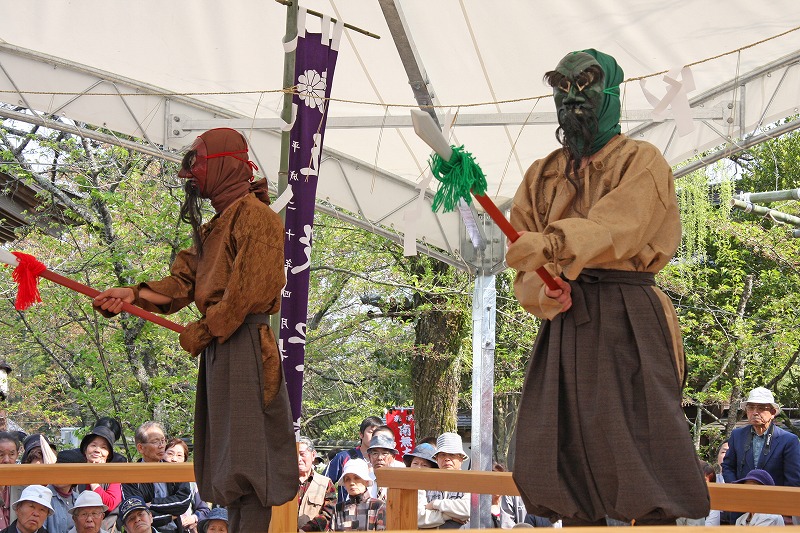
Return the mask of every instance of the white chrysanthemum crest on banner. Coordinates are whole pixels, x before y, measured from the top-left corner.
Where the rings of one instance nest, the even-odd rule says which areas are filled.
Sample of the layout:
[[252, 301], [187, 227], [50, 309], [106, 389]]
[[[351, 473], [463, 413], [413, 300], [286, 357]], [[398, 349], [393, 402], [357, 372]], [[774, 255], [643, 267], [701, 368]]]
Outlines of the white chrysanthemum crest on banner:
[[310, 108], [319, 108], [320, 113], [324, 113], [325, 95], [327, 84], [327, 71], [323, 71], [321, 74], [314, 70], [306, 70], [298, 76], [297, 87], [298, 94], [301, 100]]

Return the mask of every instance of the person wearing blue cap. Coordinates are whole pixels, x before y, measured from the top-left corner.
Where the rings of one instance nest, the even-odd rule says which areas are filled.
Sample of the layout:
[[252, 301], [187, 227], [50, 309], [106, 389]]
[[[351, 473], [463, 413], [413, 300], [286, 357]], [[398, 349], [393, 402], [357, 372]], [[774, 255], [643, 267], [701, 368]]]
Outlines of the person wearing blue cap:
[[120, 504], [119, 511], [122, 522], [126, 533], [157, 533], [157, 530], [152, 526], [153, 522], [153, 517], [151, 512], [144, 499], [139, 496], [133, 496], [125, 500]]
[[206, 517], [198, 523], [198, 529], [199, 533], [228, 533], [228, 513], [226, 509], [221, 507], [214, 507]]
[[[783, 517], [777, 514], [757, 513], [747, 512], [739, 517], [734, 524], [740, 526], [785, 526]], [[744, 477], [733, 482], [739, 484], [774, 486], [775, 483], [772, 477], [767, 471], [760, 469], [753, 469]]]

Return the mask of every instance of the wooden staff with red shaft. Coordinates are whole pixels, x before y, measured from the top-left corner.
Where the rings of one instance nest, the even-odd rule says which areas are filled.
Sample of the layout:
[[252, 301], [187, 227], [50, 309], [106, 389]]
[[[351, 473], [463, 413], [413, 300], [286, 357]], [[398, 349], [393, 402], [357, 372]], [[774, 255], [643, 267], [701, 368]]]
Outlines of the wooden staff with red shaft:
[[[459, 166], [468, 167], [453, 178], [446, 170], [442, 171], [440, 165], [432, 164], [433, 174], [441, 183], [433, 204], [434, 212], [443, 204], [445, 211], [452, 210], [455, 201], [462, 198], [469, 203], [470, 192], [512, 243], [521, 236], [500, 211], [491, 199], [485, 195], [486, 183], [482, 172], [470, 154], [451, 147], [431, 116], [427, 112], [414, 108], [411, 112], [413, 126], [416, 134], [445, 162], [444, 167], [458, 159]], [[536, 273], [551, 290], [561, 290], [549, 272], [543, 266], [536, 269]]]
[[[19, 310], [27, 309], [32, 303], [41, 302], [38, 290], [38, 278], [42, 277], [94, 299], [101, 292], [49, 270], [33, 256], [19, 252], [12, 252], [0, 247], [0, 262], [4, 263], [15, 268], [12, 275], [14, 281], [18, 283], [19, 287], [14, 307]], [[123, 302], [123, 311], [139, 317], [179, 333], [185, 330], [183, 326], [129, 303]]]

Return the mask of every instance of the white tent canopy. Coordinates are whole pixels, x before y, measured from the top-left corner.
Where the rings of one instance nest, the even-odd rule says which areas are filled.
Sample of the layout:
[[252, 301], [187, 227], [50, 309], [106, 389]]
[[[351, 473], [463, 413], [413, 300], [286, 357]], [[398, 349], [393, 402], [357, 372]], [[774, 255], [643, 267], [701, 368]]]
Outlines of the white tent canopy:
[[[798, 113], [800, 88], [800, 18], [796, 0], [777, 0], [767, 3], [739, 0], [680, 1], [622, 0], [561, 2], [450, 0], [306, 0], [301, 4], [381, 36], [379, 40], [345, 29], [334, 80], [318, 195], [320, 208], [399, 241], [409, 228], [409, 215], [425, 172], [428, 149], [411, 131], [408, 108], [418, 105], [392, 34], [408, 37], [404, 66], [415, 64], [429, 84], [415, 89], [432, 94], [441, 121], [448, 110], [457, 117], [452, 142], [466, 145], [488, 174], [489, 194], [501, 203], [512, 196], [528, 164], [556, 148], [552, 100], [541, 78], [568, 51], [593, 47], [615, 56], [628, 79], [646, 77], [646, 89], [660, 100], [672, 86], [678, 93], [666, 114], [655, 118], [638, 79], [623, 84], [623, 132], [656, 144], [674, 166], [692, 160], [702, 152], [726, 144], [734, 146], [777, 121]], [[46, 115], [53, 114], [148, 140], [150, 152], [170, 158], [218, 119], [239, 119], [231, 124], [250, 136], [253, 156], [274, 185], [277, 176], [280, 142], [277, 118], [280, 114], [286, 8], [271, 0], [136, 0], [24, 1], [0, 0], [7, 15], [0, 37], [0, 101], [36, 110], [43, 115], [25, 119], [51, 125]], [[431, 214], [429, 193], [414, 230], [421, 249], [453, 264], [467, 268], [462, 225], [457, 214]], [[683, 94], [689, 97], [692, 131], [681, 137], [675, 127]], [[669, 86], [658, 73], [692, 65]], [[307, 16], [308, 31], [319, 31], [319, 19]], [[12, 109], [0, 109], [1, 116], [20, 118]]]

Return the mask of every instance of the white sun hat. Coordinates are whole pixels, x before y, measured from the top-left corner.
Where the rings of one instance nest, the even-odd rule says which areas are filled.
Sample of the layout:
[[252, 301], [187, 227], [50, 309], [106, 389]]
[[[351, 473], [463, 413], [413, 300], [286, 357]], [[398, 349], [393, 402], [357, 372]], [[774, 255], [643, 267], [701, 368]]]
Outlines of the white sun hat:
[[41, 485], [28, 485], [22, 492], [19, 500], [12, 505], [12, 508], [16, 511], [19, 505], [26, 501], [34, 502], [48, 508], [48, 516], [53, 514], [54, 510], [51, 504], [52, 492], [48, 488]]
[[437, 440], [436, 451], [434, 455], [434, 459], [438, 453], [460, 454], [463, 460], [468, 459], [468, 455], [464, 452], [462, 438], [456, 433], [446, 432], [438, 436]]
[[780, 410], [780, 406], [775, 401], [773, 393], [768, 389], [764, 387], [757, 387], [750, 391], [747, 399], [743, 403], [743, 408], [747, 403], [760, 404], [771, 404], [776, 410]]
[[342, 473], [338, 481], [341, 485], [343, 479], [346, 474], [351, 473], [356, 475], [364, 481], [365, 486], [370, 486], [372, 483], [372, 479], [369, 472], [369, 465], [362, 459], [351, 459], [345, 463]]
[[81, 492], [74, 504], [72, 508], [67, 511], [71, 514], [73, 514], [81, 508], [90, 507], [102, 507], [103, 512], [107, 511], [108, 507], [104, 504], [103, 504], [101, 496], [97, 493], [91, 490], [86, 490]]

